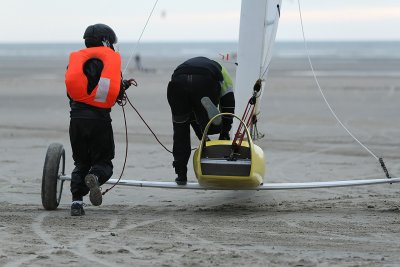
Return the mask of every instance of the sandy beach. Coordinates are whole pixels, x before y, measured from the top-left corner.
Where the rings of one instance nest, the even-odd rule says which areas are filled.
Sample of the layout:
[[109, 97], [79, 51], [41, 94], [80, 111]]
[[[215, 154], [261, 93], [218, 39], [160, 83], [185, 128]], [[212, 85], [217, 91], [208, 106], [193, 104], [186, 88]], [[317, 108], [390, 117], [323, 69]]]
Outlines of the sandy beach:
[[[55, 142], [63, 144], [66, 152], [66, 173], [70, 174], [73, 168], [68, 132], [69, 108], [65, 92], [64, 75], [67, 59], [62, 57], [48, 58], [35, 57], [27, 58], [9, 56], [0, 59], [0, 266], [359, 266], [400, 266], [400, 184], [323, 189], [282, 191], [203, 191], [138, 188], [118, 186], [104, 196], [103, 204], [99, 207], [92, 206], [86, 197], [86, 215], [82, 217], [71, 217], [69, 183], [65, 183], [60, 205], [56, 211], [44, 211], [41, 202], [41, 183], [44, 160], [48, 145]], [[349, 136], [332, 117], [316, 86], [305, 58], [273, 58], [266, 91], [263, 96], [259, 129], [266, 136], [257, 142], [267, 155], [265, 182], [294, 182], [384, 178], [384, 174], [378, 162]], [[330, 103], [349, 130], [378, 156], [383, 156], [392, 177], [400, 176], [400, 61], [396, 59], [361, 59], [320, 58], [313, 61], [320, 83]], [[166, 87], [173, 69], [182, 61], [178, 57], [160, 60], [143, 58], [143, 64], [155, 72], [139, 72], [130, 67], [124, 77], [137, 79], [138, 87], [129, 89], [128, 94], [134, 105], [166, 146], [172, 148], [172, 130], [170, 110], [166, 98]], [[129, 155], [123, 179], [157, 181], [173, 181], [175, 176], [171, 163], [173, 157], [158, 144], [134, 111], [126, 106], [129, 137]], [[118, 178], [123, 164], [125, 148], [124, 124], [121, 108], [116, 106], [112, 112], [116, 146], [114, 177]], [[190, 162], [189, 181], [196, 182], [195, 176]], [[226, 66], [235, 77], [234, 64]], [[198, 142], [193, 135], [192, 146], [197, 146]]]

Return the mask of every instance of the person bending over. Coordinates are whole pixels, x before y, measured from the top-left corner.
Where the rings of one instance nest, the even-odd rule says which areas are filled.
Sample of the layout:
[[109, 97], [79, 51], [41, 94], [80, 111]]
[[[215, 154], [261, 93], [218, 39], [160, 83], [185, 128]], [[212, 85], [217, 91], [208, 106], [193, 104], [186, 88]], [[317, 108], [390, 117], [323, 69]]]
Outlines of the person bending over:
[[[173, 166], [177, 175], [175, 180], [178, 185], [185, 185], [187, 182], [187, 164], [191, 154], [190, 131], [191, 125], [197, 137], [201, 139], [206, 126], [210, 119], [219, 112], [234, 113], [235, 103], [232, 80], [225, 68], [217, 62], [205, 57], [194, 57], [180, 64], [174, 71], [167, 88], [167, 98], [171, 109], [173, 126]], [[222, 121], [217, 125], [212, 124], [207, 134], [219, 134], [219, 140], [230, 140], [230, 131], [233, 119], [229, 116], [222, 116]]]

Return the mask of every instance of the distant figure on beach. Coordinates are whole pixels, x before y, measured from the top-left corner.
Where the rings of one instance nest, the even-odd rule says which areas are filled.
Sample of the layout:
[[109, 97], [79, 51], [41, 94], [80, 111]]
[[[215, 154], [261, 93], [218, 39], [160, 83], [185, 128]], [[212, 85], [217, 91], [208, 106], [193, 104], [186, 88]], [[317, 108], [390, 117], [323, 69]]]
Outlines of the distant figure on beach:
[[135, 65], [137, 70], [142, 72], [151, 73], [155, 72], [156, 70], [152, 68], [145, 68], [142, 63], [142, 58], [140, 54], [136, 54], [134, 60], [135, 58]]
[[142, 62], [141, 63], [141, 58], [140, 54], [136, 54], [135, 56], [135, 60], [136, 68], [140, 71], [144, 70], [143, 69]]
[[[226, 69], [216, 61], [203, 57], [195, 57], [184, 62], [175, 69], [167, 88], [167, 98], [172, 112], [173, 132], [173, 165], [175, 172], [178, 176], [175, 180], [178, 185], [185, 185], [187, 182], [187, 164], [191, 154], [190, 131], [191, 125], [197, 137], [201, 139], [206, 126], [210, 119], [220, 112], [234, 113], [235, 106], [235, 102], [232, 79]], [[211, 134], [219, 134], [219, 140], [229, 140], [231, 127], [233, 121], [232, 117], [228, 117], [222, 116], [222, 122], [217, 125], [212, 124], [208, 133]]]
[[110, 179], [113, 173], [114, 141], [110, 112], [115, 103], [123, 101], [125, 92], [134, 80], [122, 80], [121, 73], [121, 61], [120, 54], [114, 51], [114, 45], [117, 41], [117, 37], [114, 31], [108, 26], [104, 24], [95, 24], [87, 27], [83, 37], [87, 48], [70, 54], [69, 62], [65, 77], [65, 81], [70, 105], [70, 120], [69, 133], [75, 167], [71, 175], [71, 191], [72, 195], [71, 216], [80, 216], [85, 214], [83, 207], [83, 197], [90, 192], [89, 197], [92, 204], [98, 207], [102, 202], [102, 194], [100, 186]]

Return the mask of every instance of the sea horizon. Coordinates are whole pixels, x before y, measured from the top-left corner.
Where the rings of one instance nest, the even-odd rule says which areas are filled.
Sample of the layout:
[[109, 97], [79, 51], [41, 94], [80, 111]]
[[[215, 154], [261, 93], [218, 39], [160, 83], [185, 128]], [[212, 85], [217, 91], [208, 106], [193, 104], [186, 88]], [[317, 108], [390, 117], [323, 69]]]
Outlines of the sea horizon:
[[[213, 41], [174, 42], [170, 41], [156, 42], [143, 41], [138, 44], [134, 42], [123, 42], [117, 45], [117, 49], [123, 57], [138, 54], [146, 58], [182, 58], [200, 55], [211, 57], [213, 58], [228, 54], [235, 55], [237, 52], [238, 42], [234, 41]], [[400, 41], [307, 41], [307, 48], [310, 55], [315, 58], [335, 57], [336, 58], [400, 58]], [[64, 42], [62, 43], [0, 43], [0, 57], [66, 57], [72, 51], [84, 48], [83, 42]], [[273, 56], [281, 58], [297, 58], [306, 56], [306, 51], [303, 41], [276, 41], [274, 45]]]

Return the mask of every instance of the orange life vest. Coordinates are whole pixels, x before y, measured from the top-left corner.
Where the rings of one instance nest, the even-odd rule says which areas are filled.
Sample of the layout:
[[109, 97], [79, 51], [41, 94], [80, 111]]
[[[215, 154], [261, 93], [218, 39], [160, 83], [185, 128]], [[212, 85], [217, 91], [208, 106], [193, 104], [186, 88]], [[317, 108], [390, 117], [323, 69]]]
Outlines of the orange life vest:
[[[96, 107], [105, 108], [111, 108], [115, 103], [120, 90], [121, 76], [121, 61], [120, 54], [107, 47], [93, 47], [74, 52], [73, 51], [70, 55], [68, 68], [65, 75], [65, 81], [68, 95], [75, 101], [85, 103]], [[84, 63], [93, 58], [96, 58], [102, 61], [104, 65], [99, 82], [92, 92], [88, 95], [87, 90], [88, 81], [83, 71]]]

